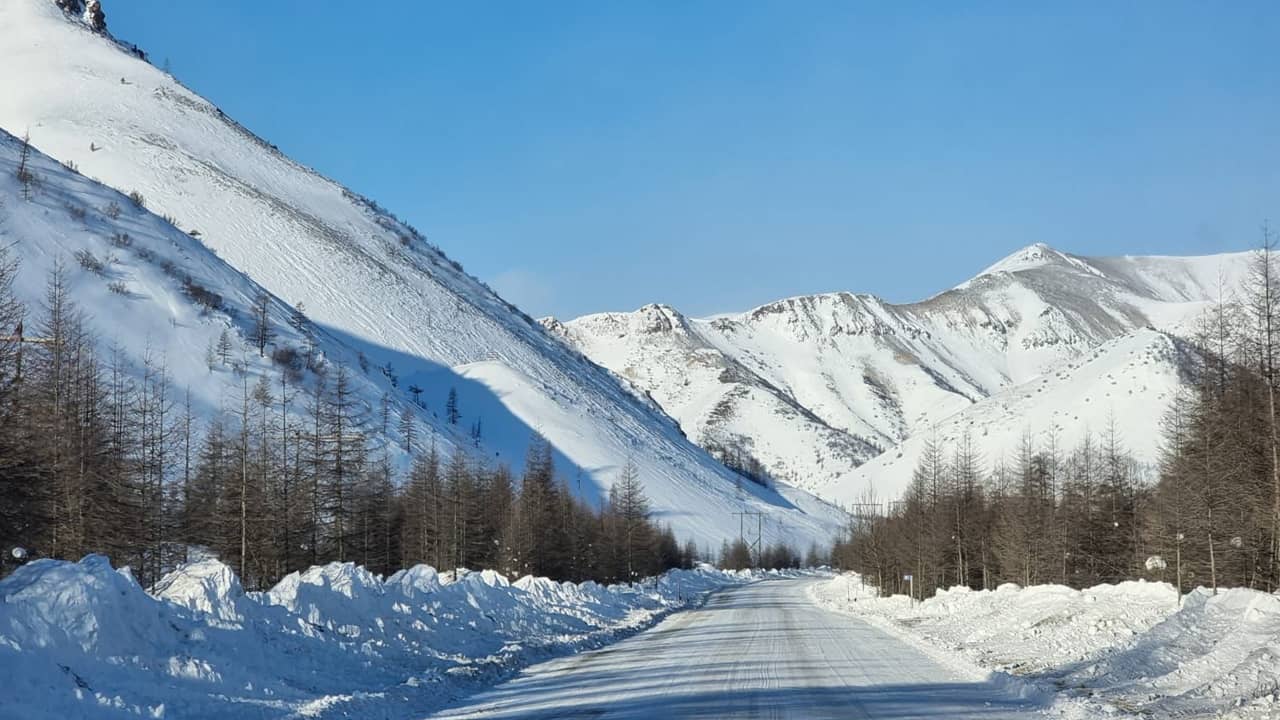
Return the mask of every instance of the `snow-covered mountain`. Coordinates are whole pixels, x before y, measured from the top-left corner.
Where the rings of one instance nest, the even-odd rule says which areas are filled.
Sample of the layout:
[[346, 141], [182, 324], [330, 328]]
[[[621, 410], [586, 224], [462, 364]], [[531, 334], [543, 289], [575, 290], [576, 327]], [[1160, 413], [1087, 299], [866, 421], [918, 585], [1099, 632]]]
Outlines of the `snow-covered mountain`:
[[1248, 255], [1243, 253], [1203, 257], [1078, 257], [1037, 243], [1015, 252], [963, 284], [918, 303], [894, 305], [873, 296], [841, 293], [789, 298], [739, 314], [706, 319], [686, 318], [668, 306], [650, 305], [633, 312], [590, 315], [567, 322], [545, 319], [543, 324], [625, 379], [675, 417], [690, 437], [709, 445], [736, 444], [784, 479], [838, 502], [853, 502], [872, 486], [881, 497], [896, 495], [909, 480], [925, 435], [946, 442], [968, 433], [989, 461], [1013, 449], [1023, 433], [1057, 429], [1059, 442], [1070, 446], [1088, 430], [1099, 432], [1112, 417], [1131, 433], [1124, 439], [1140, 457], [1155, 457], [1154, 421], [1181, 380], [1182, 336], [1207, 304], [1239, 282]]
[[[33, 150], [23, 162], [22, 141], [0, 130], [0, 246], [20, 261], [14, 290], [27, 307], [27, 337], [38, 339], [51, 273], [60, 263], [69, 296], [98, 342], [103, 359], [116, 347], [125, 354], [123, 367], [139, 375], [147, 352], [183, 396], [189, 390], [194, 411], [206, 417], [241, 394], [246, 377], [251, 386], [259, 375], [276, 377], [275, 359], [262, 356], [249, 340], [255, 303], [266, 291], [192, 237], [120, 194]], [[292, 309], [269, 294], [268, 313], [275, 336], [272, 349], [293, 348], [295, 355], [279, 354], [275, 357], [294, 365], [294, 382], [302, 380], [300, 352], [306, 343], [303, 332], [315, 332], [316, 354], [326, 362], [359, 366], [358, 351], [327, 332], [291, 323]], [[355, 373], [356, 393], [373, 409], [383, 393], [393, 389], [385, 375]], [[449, 427], [424, 413], [419, 419], [421, 435], [433, 428], [446, 447], [461, 440]], [[225, 332], [231, 342], [226, 361], [208, 356]], [[21, 163], [31, 179], [26, 190], [16, 171]], [[304, 402], [295, 400], [292, 411], [302, 413]]]
[[[424, 416], [448, 443], [451, 431], [435, 416], [455, 388], [464, 428], [482, 422], [482, 447], [492, 457], [518, 465], [533, 431], [542, 433], [556, 448], [559, 467], [575, 490], [593, 502], [601, 498], [627, 458], [636, 462], [660, 519], [670, 520], [678, 534], [712, 544], [737, 533], [736, 510], [765, 512], [767, 537], [800, 543], [828, 538], [841, 521], [837, 510], [785, 485], [767, 489], [741, 481], [690, 441], [660, 408], [626, 391], [612, 375], [566, 346], [458, 266], [413, 229], [373, 203], [283, 155], [143, 58], [142, 52], [92, 28], [93, 16], [81, 17], [76, 1], [6, 0], [0, 3], [0, 66], [7, 68], [0, 97], [0, 127], [17, 136], [29, 131], [33, 146], [84, 176], [43, 161], [42, 204], [30, 207], [6, 197], [11, 212], [23, 216], [8, 227], [34, 277], [53, 254], [75, 252], [82, 244], [103, 255], [118, 222], [101, 214], [112, 192], [85, 177], [144, 198], [147, 211], [121, 215], [131, 234], [169, 250], [175, 261], [205, 267], [211, 289], [238, 303], [260, 286], [272, 294], [280, 317], [301, 302], [335, 355], [368, 361], [367, 403], [390, 391], [398, 405], [409, 402], [407, 387], [420, 386], [427, 411]], [[114, 298], [92, 277], [76, 281], [80, 302], [92, 309], [104, 338], [120, 340], [135, 358], [170, 329], [169, 364], [190, 363], [179, 383], [203, 372], [203, 352], [216, 321], [203, 318], [153, 270], [117, 251], [120, 278], [138, 291]], [[88, 207], [89, 225], [57, 208], [64, 200]], [[7, 140], [5, 162], [13, 163], [12, 142]], [[36, 230], [55, 239], [44, 245]]]

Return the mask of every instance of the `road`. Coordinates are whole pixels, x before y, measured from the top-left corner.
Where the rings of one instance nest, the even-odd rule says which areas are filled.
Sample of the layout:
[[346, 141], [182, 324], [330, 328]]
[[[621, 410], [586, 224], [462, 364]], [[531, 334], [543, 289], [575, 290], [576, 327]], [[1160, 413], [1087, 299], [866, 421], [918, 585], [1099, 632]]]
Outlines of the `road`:
[[673, 615], [654, 628], [604, 649], [533, 666], [512, 680], [467, 700], [464, 705], [437, 714], [437, 718], [495, 718], [528, 720], [654, 718], [673, 720], [680, 718], [887, 718], [1000, 719], [1038, 717], [1037, 707], [990, 684], [964, 679], [910, 646], [861, 621], [821, 609], [808, 600], [803, 588], [813, 579], [787, 579], [755, 583], [717, 593], [703, 608]]

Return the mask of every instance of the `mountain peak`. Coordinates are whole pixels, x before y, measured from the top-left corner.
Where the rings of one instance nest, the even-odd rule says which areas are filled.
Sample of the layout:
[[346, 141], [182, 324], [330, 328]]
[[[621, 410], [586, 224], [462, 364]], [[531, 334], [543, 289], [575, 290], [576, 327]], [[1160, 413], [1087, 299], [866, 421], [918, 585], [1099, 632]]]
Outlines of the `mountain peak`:
[[957, 290], [969, 287], [974, 280], [988, 276], [1009, 273], [1017, 273], [1051, 267], [1061, 271], [1082, 273], [1100, 277], [1107, 276], [1087, 258], [1081, 257], [1062, 252], [1044, 243], [1033, 243], [1014, 252], [984, 269], [973, 278], [957, 286]]
[[985, 269], [981, 274], [992, 274], [1000, 272], [1014, 272], [1057, 263], [1068, 260], [1067, 256], [1044, 243], [1037, 242], [1026, 246], [1012, 253]]
[[641, 307], [633, 315], [633, 328], [644, 333], [661, 333], [674, 332], [683, 334], [687, 332], [687, 321], [681, 313], [669, 305], [657, 303], [651, 303]]

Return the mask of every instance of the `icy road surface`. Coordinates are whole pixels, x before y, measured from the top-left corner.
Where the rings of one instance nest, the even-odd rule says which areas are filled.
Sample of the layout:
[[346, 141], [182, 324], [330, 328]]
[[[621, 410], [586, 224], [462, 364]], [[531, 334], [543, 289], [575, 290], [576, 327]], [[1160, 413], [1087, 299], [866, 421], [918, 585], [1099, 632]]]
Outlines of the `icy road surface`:
[[811, 579], [764, 581], [718, 593], [703, 608], [673, 615], [655, 628], [602, 650], [533, 666], [516, 678], [436, 716], [442, 718], [517, 718], [542, 720], [600, 718], [891, 718], [1001, 719], [1038, 717], [1038, 706], [989, 683], [964, 678], [902, 642], [854, 618], [833, 614], [812, 604], [803, 591]]

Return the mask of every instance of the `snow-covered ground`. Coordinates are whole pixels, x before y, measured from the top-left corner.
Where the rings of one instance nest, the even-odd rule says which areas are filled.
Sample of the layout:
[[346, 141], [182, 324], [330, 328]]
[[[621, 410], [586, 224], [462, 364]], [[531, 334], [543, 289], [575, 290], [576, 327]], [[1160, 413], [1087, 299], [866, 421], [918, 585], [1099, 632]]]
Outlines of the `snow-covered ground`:
[[126, 569], [114, 570], [102, 556], [90, 556], [78, 563], [42, 560], [24, 566], [0, 583], [0, 718], [26, 720], [88, 718], [179, 718], [418, 717], [468, 692], [493, 684], [532, 662], [607, 643], [655, 623], [671, 611], [700, 603], [711, 590], [750, 581], [751, 576], [714, 570], [674, 571], [639, 585], [571, 584], [527, 576], [514, 583], [491, 571], [442, 576], [422, 565], [382, 579], [355, 565], [335, 563], [290, 575], [266, 593], [245, 593], [230, 568], [214, 560], [201, 560], [175, 570], [146, 593]]
[[869, 624], [821, 609], [805, 598], [805, 588], [817, 580], [809, 577], [749, 584], [718, 593], [702, 608], [673, 616], [652, 630], [600, 651], [532, 666], [514, 679], [433, 716], [458, 720], [541, 720], [583, 718], [606, 720], [726, 720], [732, 718], [744, 720], [1025, 720], [1042, 717], [1043, 698], [1020, 685], [967, 668], [953, 668]]
[[1187, 595], [1179, 609], [1174, 588], [1167, 583], [1129, 582], [1077, 590], [1057, 585], [1023, 587], [1004, 585], [991, 592], [954, 588], [917, 604], [905, 596], [880, 597], [855, 574], [846, 574], [810, 587], [811, 597], [821, 606], [863, 619], [926, 651], [942, 662], [982, 667], [1009, 682], [1025, 682], [1034, 692], [1059, 693], [1053, 712], [1069, 718], [1105, 717], [1128, 713], [1157, 717], [1216, 717], [1258, 720], [1280, 716], [1280, 597], [1246, 589], [1228, 589], [1215, 596], [1204, 588]]

